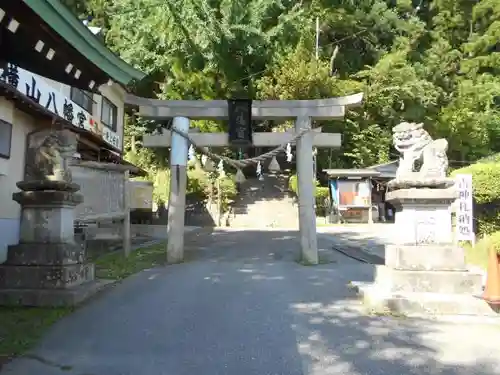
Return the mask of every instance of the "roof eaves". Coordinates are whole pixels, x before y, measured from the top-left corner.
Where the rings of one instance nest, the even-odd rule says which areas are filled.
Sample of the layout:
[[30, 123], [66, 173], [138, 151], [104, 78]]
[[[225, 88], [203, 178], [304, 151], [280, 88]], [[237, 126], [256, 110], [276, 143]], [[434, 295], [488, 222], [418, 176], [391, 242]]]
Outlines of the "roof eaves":
[[145, 77], [145, 74], [125, 62], [110, 50], [66, 7], [58, 0], [24, 0], [26, 4], [60, 35], [64, 39], [90, 61], [102, 70], [114, 80], [126, 86], [135, 80], [139, 81]]
[[394, 160], [384, 163], [373, 165], [366, 168], [370, 169], [374, 169], [379, 168], [384, 166], [388, 166], [399, 162], [399, 160]]

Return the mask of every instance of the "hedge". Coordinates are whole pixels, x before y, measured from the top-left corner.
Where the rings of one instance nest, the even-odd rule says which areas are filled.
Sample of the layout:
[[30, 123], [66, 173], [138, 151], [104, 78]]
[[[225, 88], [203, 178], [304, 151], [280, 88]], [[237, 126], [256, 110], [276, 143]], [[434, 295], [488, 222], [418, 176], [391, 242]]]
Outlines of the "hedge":
[[217, 196], [217, 187], [219, 186], [221, 190], [222, 205], [223, 211], [226, 211], [231, 203], [237, 195], [236, 183], [231, 175], [227, 175], [219, 180], [219, 183], [216, 182], [216, 175], [208, 173], [197, 166], [191, 166], [188, 171], [187, 192], [198, 197], [200, 199], [206, 199], [211, 193], [215, 196]]
[[[316, 213], [320, 215], [326, 215], [326, 210], [325, 203], [330, 197], [329, 187], [325, 187], [319, 186], [319, 182], [316, 180], [314, 183], [314, 192], [316, 207]], [[290, 177], [289, 182], [289, 189], [298, 196], [298, 186], [297, 175], [295, 174]]]
[[482, 235], [489, 234], [494, 232], [500, 230], [500, 163], [493, 161], [484, 161], [453, 171], [452, 176], [459, 174], [471, 174], [473, 181], [474, 215], [476, 222], [475, 230], [477, 234]]

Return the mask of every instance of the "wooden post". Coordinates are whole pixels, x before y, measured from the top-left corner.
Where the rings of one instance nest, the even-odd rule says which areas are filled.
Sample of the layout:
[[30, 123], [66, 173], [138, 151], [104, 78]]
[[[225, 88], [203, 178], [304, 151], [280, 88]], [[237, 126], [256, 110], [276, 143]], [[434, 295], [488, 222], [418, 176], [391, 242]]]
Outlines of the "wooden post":
[[220, 177], [217, 177], [217, 226], [219, 226], [220, 228], [222, 221], [222, 201], [221, 186]]
[[130, 209], [130, 185], [129, 181], [130, 175], [130, 171], [126, 170], [124, 173], [123, 194], [124, 205], [123, 233], [123, 246], [124, 254], [127, 258], [130, 254], [131, 250], [131, 232]]
[[368, 218], [368, 222], [369, 224], [373, 224], [373, 220], [372, 201], [372, 188], [371, 177], [368, 178], [369, 192], [370, 190], [369, 199], [369, 203]]
[[[172, 264], [182, 262], [184, 258], [184, 232], [185, 210], [187, 175], [188, 143], [186, 139], [176, 133], [172, 133], [171, 160], [171, 169], [170, 194], [168, 206], [167, 245], [167, 262]], [[172, 126], [185, 133], [189, 132], [189, 119], [185, 117], [175, 117]]]
[[339, 183], [339, 178], [337, 175], [336, 179], [336, 183], [337, 189], [336, 188], [337, 208], [337, 224], [341, 224], [342, 222], [341, 218], [340, 205], [340, 194]]
[[[301, 260], [309, 264], [319, 264], [317, 244], [316, 223], [314, 208], [314, 191], [313, 160], [312, 156], [313, 150], [313, 135], [309, 131], [297, 140], [297, 169], [299, 204], [299, 222], [301, 250]], [[304, 116], [296, 118], [295, 127], [295, 131], [299, 132], [306, 128], [311, 128], [311, 118]]]

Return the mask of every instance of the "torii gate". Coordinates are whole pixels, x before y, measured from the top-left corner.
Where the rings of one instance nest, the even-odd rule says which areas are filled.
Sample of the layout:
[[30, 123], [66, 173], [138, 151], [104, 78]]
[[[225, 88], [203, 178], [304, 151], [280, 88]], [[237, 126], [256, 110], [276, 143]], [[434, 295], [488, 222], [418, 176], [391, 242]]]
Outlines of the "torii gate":
[[[277, 146], [288, 142], [298, 133], [311, 128], [313, 120], [327, 120], [344, 118], [346, 107], [360, 105], [364, 95], [360, 93], [354, 95], [336, 98], [312, 100], [277, 100], [255, 101], [251, 102], [251, 118], [263, 120], [295, 120], [295, 132], [271, 133], [252, 133], [252, 145], [259, 147]], [[309, 264], [319, 264], [318, 256], [315, 212], [314, 207], [313, 147], [341, 147], [341, 134], [312, 132], [305, 133], [297, 140], [296, 149], [299, 201], [299, 219], [301, 254], [301, 259]], [[167, 234], [168, 238], [167, 253], [167, 263], [183, 262], [184, 255], [184, 222], [187, 173], [188, 140], [172, 131], [163, 134], [143, 136], [144, 147], [171, 147], [171, 179]], [[207, 101], [195, 100], [155, 100], [128, 95], [125, 102], [139, 107], [139, 116], [148, 119], [164, 120], [173, 118], [173, 128], [188, 134], [190, 119], [208, 119], [217, 120], [226, 119], [230, 116], [228, 102], [223, 100], [211, 100]], [[230, 146], [229, 135], [225, 133], [193, 133], [188, 135], [199, 146]]]

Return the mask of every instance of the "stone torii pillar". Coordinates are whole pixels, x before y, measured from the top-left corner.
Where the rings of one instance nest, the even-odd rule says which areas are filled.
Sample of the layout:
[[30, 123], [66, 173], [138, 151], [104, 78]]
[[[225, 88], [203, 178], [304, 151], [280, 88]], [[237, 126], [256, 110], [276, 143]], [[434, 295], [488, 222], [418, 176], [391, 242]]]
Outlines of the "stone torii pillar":
[[[359, 105], [364, 97], [362, 93], [344, 97], [312, 100], [284, 100], [252, 101], [251, 118], [257, 120], [295, 120], [295, 132], [271, 133], [252, 133], [252, 145], [258, 147], [278, 146], [288, 142], [299, 132], [312, 127], [312, 120], [344, 119], [346, 107]], [[300, 244], [302, 261], [311, 264], [319, 264], [314, 205], [313, 147], [341, 147], [341, 134], [314, 132], [306, 132], [296, 143], [298, 178]], [[171, 155], [171, 200], [173, 210], [169, 209], [167, 261], [171, 263], [179, 263], [184, 259], [183, 239], [186, 184], [187, 141], [178, 134], [168, 132], [157, 135], [145, 135], [143, 141], [145, 147], [168, 147], [172, 144]], [[156, 100], [127, 95], [126, 103], [139, 107], [139, 116], [148, 119], [161, 120], [174, 119], [174, 126], [183, 132], [188, 126], [190, 119], [228, 120], [228, 102], [224, 100], [199, 101], [195, 100]], [[230, 146], [228, 133], [193, 133], [188, 135], [200, 147], [217, 147]]]

